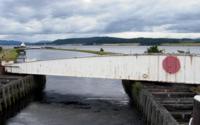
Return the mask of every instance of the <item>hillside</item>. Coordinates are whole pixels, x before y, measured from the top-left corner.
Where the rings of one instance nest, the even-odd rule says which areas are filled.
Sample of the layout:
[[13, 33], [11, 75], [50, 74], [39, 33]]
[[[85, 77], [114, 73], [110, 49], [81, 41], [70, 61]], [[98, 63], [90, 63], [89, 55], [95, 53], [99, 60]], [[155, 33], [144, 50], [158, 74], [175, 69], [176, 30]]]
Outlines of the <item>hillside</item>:
[[174, 43], [178, 44], [187, 43], [200, 43], [200, 39], [178, 39], [160, 38], [138, 38], [126, 39], [122, 38], [108, 37], [91, 37], [89, 38], [76, 38], [64, 39], [60, 39], [50, 42], [43, 42], [35, 43], [35, 45], [56, 45], [73, 44], [91, 45], [109, 44], [115, 44], [132, 43], [136, 43], [140, 45], [155, 45], [170, 44]]
[[[161, 38], [137, 38], [127, 39], [123, 38], [107, 37], [91, 37], [87, 38], [74, 38], [64, 39], [60, 39], [53, 41], [41, 41], [34, 43], [26, 42], [27, 45], [57, 45], [74, 44], [89, 45], [93, 45], [110, 44], [126, 44], [126, 43], [130, 44], [147, 45], [200, 45], [200, 39], [179, 39]], [[20, 45], [21, 43], [20, 41], [10, 40], [0, 40], [0, 45]]]
[[20, 41], [8, 40], [0, 40], [0, 45], [20, 45], [22, 43]]
[[52, 42], [51, 44], [61, 45], [62, 44], [79, 44], [88, 45], [103, 44], [119, 43], [128, 43], [129, 41], [129, 39], [116, 38], [112, 37], [92, 37], [90, 38], [79, 38], [63, 39], [59, 39]]

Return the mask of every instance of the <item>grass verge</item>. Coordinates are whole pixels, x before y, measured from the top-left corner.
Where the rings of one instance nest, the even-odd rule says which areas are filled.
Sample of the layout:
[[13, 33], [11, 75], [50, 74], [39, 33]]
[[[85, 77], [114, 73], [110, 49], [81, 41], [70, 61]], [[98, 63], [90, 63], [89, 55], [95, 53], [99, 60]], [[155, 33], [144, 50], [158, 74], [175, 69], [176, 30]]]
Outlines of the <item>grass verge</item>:
[[74, 49], [69, 49], [55, 48], [47, 48], [45, 49], [57, 50], [70, 51], [78, 52], [89, 53], [99, 55], [111, 55], [116, 54], [118, 53], [108, 52], [102, 51], [88, 50]]
[[18, 49], [3, 49], [0, 53], [0, 60], [5, 61], [15, 61], [17, 58], [19, 54]]

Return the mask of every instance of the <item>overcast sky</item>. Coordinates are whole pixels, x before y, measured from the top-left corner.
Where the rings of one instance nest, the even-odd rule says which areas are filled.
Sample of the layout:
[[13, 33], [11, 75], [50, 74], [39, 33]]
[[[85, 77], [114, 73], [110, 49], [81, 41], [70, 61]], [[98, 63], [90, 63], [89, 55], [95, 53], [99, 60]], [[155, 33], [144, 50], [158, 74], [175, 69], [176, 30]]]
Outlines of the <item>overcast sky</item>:
[[195, 38], [200, 37], [200, 0], [0, 0], [0, 39], [9, 39], [29, 41], [48, 40], [52, 40], [60, 38], [82, 37], [99, 36], [112, 36], [129, 38], [136, 37], [175, 37], [180, 38], [184, 37]]

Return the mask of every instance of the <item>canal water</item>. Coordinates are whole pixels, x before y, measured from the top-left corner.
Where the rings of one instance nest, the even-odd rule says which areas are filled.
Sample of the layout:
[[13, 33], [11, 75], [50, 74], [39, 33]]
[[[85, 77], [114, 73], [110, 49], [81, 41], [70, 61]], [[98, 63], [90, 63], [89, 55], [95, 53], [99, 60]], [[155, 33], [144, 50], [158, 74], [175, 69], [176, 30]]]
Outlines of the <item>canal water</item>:
[[[129, 105], [129, 101], [122, 87], [120, 80], [99, 79], [81, 78], [65, 77], [51, 76], [47, 76], [47, 81], [43, 99], [40, 101], [31, 103], [14, 117], [9, 119], [6, 124], [9, 125], [145, 125], [144, 120], [140, 113], [133, 106], [132, 109]], [[47, 50], [27, 50], [27, 57], [33, 59], [41, 60], [56, 59], [77, 57], [81, 57], [94, 56], [93, 54], [89, 54], [76, 52], [59, 51]], [[109, 51], [113, 52], [130, 54], [137, 53], [143, 53], [147, 48], [147, 46], [140, 47], [136, 46], [56, 46], [62, 48], [74, 48], [81, 49], [100, 50], [100, 48], [104, 48], [105, 51]], [[167, 53], [176, 53], [178, 50], [189, 51], [192, 53], [200, 53], [200, 47], [170, 47], [166, 46], [161, 48]]]
[[[9, 119], [6, 124], [9, 125], [145, 125], [144, 120], [139, 112], [133, 107], [131, 108], [129, 105], [129, 100], [124, 91], [121, 84], [120, 80], [99, 79], [81, 78], [64, 77], [52, 76], [47, 76], [47, 81], [43, 99], [40, 101], [31, 103], [14, 117]], [[41, 60], [53, 59], [66, 58], [79, 57], [94, 56], [93, 54], [89, 54], [76, 52], [70, 52], [47, 50], [29, 50], [26, 57]]]

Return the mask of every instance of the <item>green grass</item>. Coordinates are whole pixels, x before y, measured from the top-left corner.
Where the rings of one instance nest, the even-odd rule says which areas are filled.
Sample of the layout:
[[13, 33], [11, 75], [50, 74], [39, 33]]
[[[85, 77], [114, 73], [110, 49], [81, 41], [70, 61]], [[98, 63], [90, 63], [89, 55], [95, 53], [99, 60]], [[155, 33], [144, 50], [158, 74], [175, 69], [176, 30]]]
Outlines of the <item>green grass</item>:
[[102, 51], [104, 52], [101, 51], [89, 50], [73, 49], [69, 49], [55, 48], [46, 48], [48, 49], [57, 50], [70, 51], [79, 52], [88, 53], [100, 55], [108, 55], [117, 54], [115, 53]]
[[0, 53], [0, 60], [5, 61], [15, 61], [17, 58], [19, 54], [17, 49], [3, 49]]

